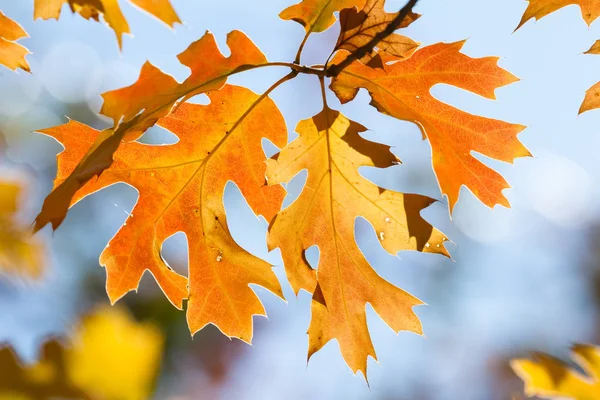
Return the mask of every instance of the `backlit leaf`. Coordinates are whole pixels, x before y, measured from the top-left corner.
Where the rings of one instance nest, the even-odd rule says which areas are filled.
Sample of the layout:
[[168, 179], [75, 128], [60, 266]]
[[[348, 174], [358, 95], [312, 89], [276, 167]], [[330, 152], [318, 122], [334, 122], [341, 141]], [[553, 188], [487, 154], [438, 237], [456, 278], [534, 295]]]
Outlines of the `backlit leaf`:
[[[35, 0], [34, 7], [34, 19], [42, 18], [43, 19], [59, 18], [62, 6], [68, 3], [73, 13], [78, 13], [84, 18], [98, 21], [101, 15], [106, 22], [115, 32], [120, 47], [122, 47], [122, 35], [130, 33], [129, 25], [123, 14], [117, 0]], [[130, 2], [159, 19], [167, 25], [172, 26], [176, 23], [180, 23], [179, 18], [168, 0], [130, 0]]]
[[583, 101], [581, 105], [579, 110], [579, 114], [592, 110], [600, 108], [600, 82], [598, 82], [589, 89], [587, 90]]
[[19, 24], [7, 17], [0, 11], [0, 64], [3, 65], [12, 70], [20, 68], [30, 73], [30, 68], [25, 58], [30, 52], [25, 47], [15, 42], [18, 40], [29, 36]]
[[[296, 293], [302, 288], [313, 293], [312, 318], [309, 330], [309, 357], [332, 339], [338, 340], [344, 358], [354, 372], [361, 371], [366, 377], [367, 356], [376, 357], [366, 323], [366, 303], [370, 304], [384, 321], [395, 331], [406, 330], [421, 333], [420, 322], [411, 307], [421, 304], [419, 300], [380, 277], [368, 263], [356, 243], [354, 231], [356, 217], [363, 217], [372, 224], [383, 247], [393, 255], [401, 250], [416, 250], [447, 255], [443, 243], [447, 238], [423, 219], [419, 213], [434, 201], [424, 196], [398, 193], [380, 188], [361, 176], [357, 169], [362, 166], [384, 168], [396, 164], [397, 160], [387, 146], [367, 141], [359, 135], [367, 129], [349, 120], [339, 112], [326, 108], [311, 119], [301, 121], [296, 129], [300, 137], [286, 146], [277, 157], [268, 161], [267, 174], [269, 184], [289, 181], [301, 170], [309, 170], [306, 185], [298, 199], [275, 217], [269, 229], [268, 243], [270, 250], [280, 246], [289, 280]], [[304, 256], [304, 251], [312, 245], [318, 245], [320, 253], [318, 273], [311, 269]]]
[[[518, 29], [531, 18], [541, 18], [568, 5], [578, 5], [581, 9], [582, 17], [589, 26], [600, 16], [600, 2], [593, 0], [529, 0], [529, 4], [517, 29]], [[579, 114], [595, 109], [600, 108], [600, 81], [587, 90], [587, 91], [579, 110]], [[592, 46], [585, 54], [600, 54], [600, 40], [595, 42]]]
[[38, 230], [50, 222], [55, 230], [64, 218], [74, 195], [84, 184], [110, 166], [113, 161], [113, 154], [122, 143], [137, 139], [160, 118], [168, 114], [179, 99], [186, 99], [195, 95], [219, 89], [225, 84], [228, 76], [237, 71], [267, 65], [267, 59], [245, 34], [239, 31], [232, 31], [226, 39], [232, 54], [227, 58], [221, 54], [211, 33], [207, 33], [178, 56], [179, 61], [191, 70], [191, 74], [183, 83], [179, 83], [173, 78], [148, 62], [143, 65], [139, 79], [130, 86], [103, 94], [104, 102], [101, 112], [114, 120], [115, 126], [97, 135], [96, 140], [86, 148], [86, 153], [80, 155], [77, 166], [73, 165], [70, 173], [46, 198], [42, 210], [36, 219], [35, 229]]
[[[149, 270], [171, 302], [180, 309], [184, 299], [188, 298], [187, 317], [191, 331], [195, 332], [211, 322], [227, 335], [250, 342], [252, 337], [252, 315], [265, 315], [263, 305], [248, 285], [258, 284], [281, 296], [281, 290], [270, 265], [245, 251], [231, 238], [223, 204], [223, 196], [226, 182], [234, 181], [254, 211], [269, 220], [278, 212], [285, 193], [283, 187], [265, 187], [265, 157], [260, 141], [264, 136], [282, 148], [288, 139], [284, 121], [278, 109], [268, 97], [260, 97], [245, 88], [227, 85], [220, 90], [208, 93], [211, 103], [207, 106], [184, 103], [171, 114], [159, 120], [158, 124], [178, 136], [179, 141], [171, 145], [148, 145], [133, 141], [122, 144], [114, 155], [114, 163], [96, 179], [90, 181], [79, 190], [73, 200], [73, 204], [90, 194], [118, 182], [125, 182], [138, 190], [139, 198], [131, 214], [101, 255], [100, 262], [107, 269], [107, 293], [113, 302], [137, 287], [144, 272]], [[102, 133], [85, 125], [70, 120], [68, 124], [41, 131], [62, 143], [66, 150], [58, 156], [58, 172], [55, 186], [60, 185], [72, 172], [75, 166]], [[189, 280], [173, 271], [160, 256], [163, 241], [177, 232], [185, 232], [189, 245]]]
[[307, 33], [316, 33], [324, 31], [334, 24], [336, 20], [333, 12], [338, 12], [346, 8], [356, 7], [358, 9], [362, 9], [367, 0], [302, 0], [301, 2], [285, 9], [278, 15], [285, 20], [292, 20], [301, 24], [305, 29]]
[[597, 40], [590, 48], [589, 50], [584, 53], [585, 54], [592, 54], [599, 55], [600, 53], [600, 40]]
[[[579, 110], [579, 114], [588, 111], [595, 109], [600, 108], [600, 81], [587, 90], [587, 91]], [[598, 55], [600, 54], [600, 40], [597, 40], [592, 46], [585, 54]]]
[[580, 7], [583, 18], [588, 25], [591, 25], [594, 20], [600, 16], [600, 3], [596, 0], [528, 0], [528, 5], [520, 22], [517, 28], [518, 29], [531, 19], [539, 19], [564, 7], [571, 5], [577, 5]]
[[584, 376], [579, 372], [570, 368], [567, 364], [546, 354], [538, 353], [534, 354], [534, 360], [516, 359], [511, 361], [511, 366], [515, 372], [525, 383], [525, 394], [529, 396], [536, 396], [547, 399], [599, 400], [600, 396], [600, 347], [579, 344], [572, 347], [572, 359], [581, 367], [585, 374]]
[[[384, 6], [385, 0], [368, 0], [363, 9], [359, 11], [355, 8], [349, 8], [345, 9], [340, 12], [340, 24], [341, 30], [334, 50], [346, 50], [351, 52], [365, 45], [378, 34], [386, 29], [387, 25], [391, 23], [399, 13], [385, 13]], [[407, 58], [416, 50], [419, 44], [411, 39], [401, 35], [396, 34], [392, 34], [379, 42], [377, 48], [393, 56], [401, 58]], [[406, 27], [416, 20], [420, 15], [410, 12], [401, 23], [400, 28]], [[360, 60], [365, 63], [371, 60], [373, 54], [368, 54]]]
[[[477, 160], [471, 153], [476, 152], [501, 161], [511, 162], [517, 157], [530, 156], [529, 151], [516, 139], [523, 126], [473, 115], [455, 108], [438, 100], [431, 95], [430, 90], [436, 84], [445, 83], [473, 92], [489, 99], [495, 99], [495, 89], [516, 81], [514, 76], [497, 66], [497, 57], [471, 58], [459, 52], [464, 42], [448, 43], [441, 43], [422, 48], [406, 60], [394, 62], [393, 58], [379, 53], [384, 62], [383, 68], [371, 68], [359, 62], [354, 62], [333, 79], [331, 87], [342, 103], [353, 100], [360, 88], [368, 89], [372, 99], [371, 104], [381, 112], [399, 119], [417, 123], [430, 142], [432, 149], [433, 167], [443, 194], [448, 196], [451, 211], [457, 201], [461, 186], [465, 186], [490, 208], [497, 204], [510, 206], [501, 191], [509, 186], [505, 179], [498, 173]], [[343, 58], [344, 54], [338, 54], [334, 63]]]

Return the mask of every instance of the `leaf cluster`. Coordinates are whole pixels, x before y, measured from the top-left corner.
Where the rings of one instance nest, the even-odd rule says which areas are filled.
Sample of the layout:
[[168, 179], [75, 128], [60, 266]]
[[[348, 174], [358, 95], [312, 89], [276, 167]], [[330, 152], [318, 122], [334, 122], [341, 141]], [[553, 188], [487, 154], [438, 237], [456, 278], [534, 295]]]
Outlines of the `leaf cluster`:
[[[146, 61], [133, 85], [104, 93], [101, 113], [114, 121], [110, 128], [100, 131], [75, 121], [39, 131], [58, 140], [65, 148], [59, 155], [56, 180], [34, 224], [37, 231], [49, 223], [55, 229], [62, 223], [70, 207], [87, 196], [120, 181], [137, 188], [140, 197], [131, 214], [101, 255], [100, 262], [107, 271], [107, 293], [113, 303], [137, 287], [144, 272], [149, 270], [174, 307], [187, 307], [187, 319], [192, 334], [208, 324], [215, 324], [224, 334], [250, 342], [252, 338], [252, 316], [265, 314], [263, 305], [248, 285], [257, 284], [282, 297], [282, 290], [269, 264], [246, 251], [232, 239], [222, 199], [226, 183], [235, 182], [255, 213], [270, 221], [267, 240], [269, 249], [280, 248], [289, 282], [296, 293], [302, 289], [312, 294], [312, 317], [308, 331], [310, 356], [332, 339], [338, 340], [342, 354], [352, 371], [366, 373], [368, 356], [377, 357], [366, 325], [366, 303], [395, 331], [406, 330], [421, 334], [421, 325], [412, 308], [422, 302], [379, 276], [361, 252], [354, 237], [354, 221], [361, 216], [372, 224], [383, 248], [391, 254], [409, 250], [447, 255], [446, 236], [423, 218], [420, 212], [436, 200], [419, 194], [396, 192], [376, 185], [359, 174], [359, 167], [388, 168], [400, 162], [386, 146], [363, 138], [364, 127], [327, 105], [327, 91], [331, 91], [343, 104], [354, 100], [359, 90], [365, 89], [378, 112], [417, 124], [431, 145], [433, 166], [442, 194], [448, 198], [451, 212], [464, 186], [489, 207], [510, 204], [501, 192], [509, 186], [504, 177], [472, 156], [473, 151], [507, 163], [530, 154], [517, 138], [524, 126], [470, 114], [435, 99], [429, 90], [442, 82], [494, 100], [496, 89], [518, 80], [497, 65], [497, 57], [472, 58], [460, 52], [464, 42], [440, 43], [420, 48], [417, 42], [397, 32], [419, 19], [413, 8], [418, 0], [410, 0], [397, 14], [384, 11], [384, 0], [304, 0], [281, 11], [280, 18], [300, 23], [306, 31], [293, 61], [270, 61], [244, 33], [234, 30], [227, 36], [228, 58], [219, 51], [212, 33], [207, 33], [178, 55], [179, 62], [191, 71], [182, 83]], [[269, 95], [283, 84], [302, 74], [314, 75], [322, 94], [323, 108], [316, 116], [298, 122], [295, 130], [300, 136], [289, 144], [283, 116]], [[117, 34], [118, 42], [130, 30], [115, 1], [103, 0], [35, 0], [35, 17], [57, 18], [64, 3], [85, 18], [97, 20], [102, 17]], [[320, 65], [302, 65], [302, 52], [311, 34], [325, 31], [335, 24], [339, 13], [339, 37], [329, 57]], [[283, 68], [290, 71], [261, 94], [227, 83], [228, 77], [258, 68]], [[185, 232], [189, 245], [189, 273], [186, 277], [172, 270], [160, 255], [163, 242], [176, 232]], [[130, 0], [170, 26], [179, 20], [168, 1]], [[137, 141], [147, 129], [158, 124], [180, 138], [176, 144], [160, 146], [143, 144]], [[302, 170], [308, 170], [308, 180], [297, 201], [282, 210], [286, 183]], [[315, 270], [306, 262], [305, 251], [314, 244], [320, 248], [320, 263]], [[265, 137], [282, 150], [266, 161], [261, 144]], [[189, 104], [187, 100], [204, 93], [211, 99], [208, 105]]]

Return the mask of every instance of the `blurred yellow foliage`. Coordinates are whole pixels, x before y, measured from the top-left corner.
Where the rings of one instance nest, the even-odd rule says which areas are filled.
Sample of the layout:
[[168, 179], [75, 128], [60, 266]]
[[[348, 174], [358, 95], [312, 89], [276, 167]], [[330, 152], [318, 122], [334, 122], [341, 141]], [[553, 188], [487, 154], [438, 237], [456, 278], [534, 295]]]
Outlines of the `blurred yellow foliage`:
[[525, 393], [529, 396], [537, 396], [549, 399], [600, 400], [600, 347], [578, 344], [572, 347], [571, 357], [582, 369], [587, 375], [583, 375], [577, 371], [570, 368], [566, 363], [545, 354], [539, 353], [534, 354], [535, 361], [524, 359], [516, 359], [511, 361], [511, 366], [515, 372], [525, 383]]
[[123, 308], [106, 306], [101, 308], [87, 317], [75, 328], [71, 337], [65, 345], [56, 340], [49, 341], [44, 345], [38, 362], [32, 365], [22, 366], [10, 348], [0, 349], [0, 400], [37, 400], [57, 398], [67, 399], [114, 400], [140, 400], [149, 398], [159, 368], [163, 343], [163, 336], [155, 325], [135, 322]]
[[37, 239], [33, 237], [30, 229], [17, 221], [16, 215], [21, 207], [19, 203], [22, 191], [22, 187], [17, 183], [4, 181], [0, 181], [0, 271], [12, 274], [17, 274], [30, 277], [37, 277], [41, 273], [43, 262], [43, 253], [41, 244]]

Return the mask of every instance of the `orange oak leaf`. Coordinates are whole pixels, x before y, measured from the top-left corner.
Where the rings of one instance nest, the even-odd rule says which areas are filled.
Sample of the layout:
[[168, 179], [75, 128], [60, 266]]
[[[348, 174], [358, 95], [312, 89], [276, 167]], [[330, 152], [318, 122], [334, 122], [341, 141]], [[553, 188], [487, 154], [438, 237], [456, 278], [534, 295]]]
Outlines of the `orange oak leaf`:
[[29, 227], [19, 222], [16, 217], [19, 211], [22, 194], [22, 186], [17, 182], [0, 181], [0, 271], [13, 275], [19, 275], [27, 277], [38, 277], [42, 271], [43, 265], [43, 247], [37, 238], [33, 237]]
[[101, 400], [106, 399], [141, 400], [149, 398], [154, 380], [159, 369], [164, 338], [158, 328], [153, 324], [139, 323], [132, 319], [125, 310], [117, 307], [100, 307], [79, 323], [67, 340], [49, 340], [44, 344], [38, 362], [23, 366], [10, 347], [0, 348], [0, 399], [78, 399]]
[[[84, 18], [99, 21], [99, 17], [102, 16], [106, 22], [115, 32], [120, 48], [122, 47], [122, 36], [130, 32], [128, 23], [124, 16], [118, 3], [116, 0], [35, 0], [34, 7], [34, 19], [42, 18], [43, 19], [59, 18], [62, 6], [68, 3], [73, 13], [77, 12]], [[173, 25], [181, 22], [172, 6], [168, 0], [130, 0], [131, 3], [154, 16], [169, 26]]]
[[589, 345], [578, 344], [573, 346], [571, 354], [572, 359], [581, 367], [585, 375], [571, 368], [564, 362], [542, 353], [534, 353], [534, 361], [526, 359], [515, 359], [511, 361], [511, 366], [514, 371], [525, 383], [525, 394], [532, 397], [536, 396], [547, 399], [596, 400], [600, 398], [600, 347]]
[[585, 97], [581, 105], [579, 110], [579, 114], [592, 110], [600, 108], [600, 81], [586, 91]]
[[266, 58], [263, 54], [246, 35], [239, 31], [232, 31], [226, 39], [231, 52], [229, 57], [223, 56], [219, 50], [212, 34], [207, 33], [178, 56], [179, 61], [191, 70], [191, 74], [184, 82], [180, 83], [148, 62], [143, 65], [138, 80], [130, 86], [103, 94], [104, 102], [101, 113], [114, 120], [114, 127], [103, 131], [78, 159], [78, 163], [64, 179], [47, 197], [40, 213], [36, 219], [35, 229], [38, 230], [50, 222], [55, 230], [62, 222], [74, 195], [85, 183], [112, 165], [114, 153], [122, 143], [137, 139], [160, 118], [168, 114], [179, 99], [186, 99], [195, 95], [219, 89], [225, 84], [229, 75], [247, 69], [268, 65]]
[[[331, 87], [343, 104], [352, 100], [360, 88], [366, 88], [372, 97], [371, 104], [381, 112], [402, 120], [415, 122], [429, 140], [432, 148], [433, 167], [443, 194], [447, 195], [451, 211], [458, 200], [460, 188], [464, 185], [487, 206], [492, 207], [496, 204], [510, 206], [501, 191], [509, 186], [505, 179], [498, 173], [477, 160], [471, 153], [476, 152], [501, 161], [511, 162], [517, 157], [529, 156], [530, 154], [517, 138], [517, 134], [523, 130], [523, 126], [470, 114], [439, 101], [431, 95], [430, 90], [436, 84], [445, 83], [473, 92], [489, 99], [495, 99], [494, 89], [517, 81], [513, 75], [497, 66], [497, 57], [471, 58], [459, 52], [465, 42], [435, 44], [416, 51], [409, 59], [397, 61], [384, 53], [378, 54], [384, 62], [383, 68], [374, 69], [355, 61], [333, 79]], [[344, 58], [339, 52], [335, 60]]]
[[299, 3], [291, 6], [282, 11], [279, 15], [281, 19], [295, 21], [301, 24], [305, 29], [307, 34], [320, 32], [324, 31], [334, 24], [336, 20], [334, 13], [342, 10], [346, 8], [356, 7], [358, 9], [362, 9], [365, 4], [366, 0], [303, 0]]
[[531, 19], [539, 19], [564, 7], [571, 5], [578, 5], [581, 9], [582, 17], [589, 26], [600, 16], [600, 3], [596, 0], [528, 0], [528, 5], [520, 22], [516, 29], [518, 29]]
[[[434, 200], [424, 196], [398, 193], [380, 188], [361, 176], [357, 169], [362, 166], [385, 168], [399, 162], [387, 146], [365, 140], [359, 134], [367, 129], [338, 112], [327, 108], [312, 118], [300, 122], [296, 128], [300, 136], [267, 163], [268, 184], [290, 181], [299, 171], [306, 169], [309, 177], [299, 198], [275, 217], [269, 228], [268, 243], [269, 249], [280, 247], [288, 278], [296, 293], [301, 289], [313, 292], [312, 317], [309, 329], [309, 357], [332, 339], [338, 339], [343, 357], [354, 372], [360, 371], [366, 376], [367, 356], [376, 357], [366, 323], [366, 303], [370, 304], [384, 321], [395, 331], [406, 330], [421, 333], [421, 324], [411, 308], [422, 303], [418, 299], [389, 283], [373, 270], [356, 244], [354, 229], [356, 217], [363, 217], [373, 225], [383, 247], [393, 255], [401, 250], [415, 250], [448, 255], [444, 246], [445, 236], [420, 217], [420, 211], [430, 205]], [[304, 251], [313, 245], [318, 245], [320, 252], [318, 271], [311, 269], [304, 256]]]
[[[264, 307], [248, 285], [258, 284], [281, 296], [281, 290], [270, 265], [245, 251], [233, 240], [228, 229], [223, 200], [225, 185], [230, 180], [236, 184], [254, 211], [269, 220], [278, 212], [285, 193], [284, 188], [265, 186], [265, 156], [261, 146], [261, 138], [265, 137], [281, 148], [287, 141], [287, 132], [283, 118], [274, 103], [266, 96], [258, 96], [248, 89], [227, 85], [220, 90], [208, 93], [211, 103], [206, 106], [184, 103], [169, 115], [159, 120], [158, 124], [179, 137], [177, 144], [157, 146], [131, 141], [124, 144], [115, 152], [113, 164], [96, 179], [91, 180], [78, 191], [72, 201], [73, 205], [86, 196], [115, 183], [125, 182], [138, 190], [139, 198], [130, 216], [102, 253], [99, 261], [107, 270], [107, 291], [112, 303], [137, 287], [144, 271], [149, 270], [171, 302], [180, 309], [184, 299], [188, 297], [187, 320], [193, 334], [211, 322], [227, 335], [250, 342], [252, 335], [252, 315], [264, 315]], [[40, 131], [62, 143], [66, 150], [58, 156], [58, 170], [55, 186], [60, 185], [72, 172], [75, 166], [101, 133], [85, 125], [72, 121], [65, 125]], [[180, 231], [186, 234], [189, 245], [189, 280], [173, 271], [161, 257], [161, 246], [167, 238]]]
[[[579, 114], [595, 109], [600, 108], [600, 81], [588, 89], [579, 110]], [[583, 54], [600, 55], [600, 39], [593, 44], [589, 50]]]
[[[368, 43], [376, 35], [385, 30], [388, 25], [394, 20], [399, 13], [389, 13], [385, 12], [384, 7], [385, 0], [368, 0], [363, 9], [359, 11], [355, 8], [349, 8], [345, 9], [340, 12], [340, 34], [334, 50], [345, 50], [352, 52]], [[392, 34], [377, 44], [378, 49], [398, 58], [407, 58], [411, 56], [418, 47], [418, 43], [407, 37], [396, 34]], [[411, 11], [403, 20], [399, 28], [403, 28], [408, 26], [420, 16]], [[360, 61], [366, 64], [371, 60], [376, 51], [364, 56]]]
[[19, 68], [23, 69], [25, 71], [30, 72], [30, 68], [25, 58], [30, 53], [27, 49], [16, 42], [17, 40], [28, 37], [28, 35], [24, 29], [16, 22], [7, 17], [0, 11], [0, 64], [3, 65], [12, 70]]
[[[535, 18], [539, 19], [568, 5], [578, 5], [581, 9], [583, 18], [589, 26], [600, 16], [600, 2], [593, 0], [529, 0], [529, 5], [525, 12], [517, 29], [530, 19]], [[600, 81], [587, 90], [587, 91], [579, 110], [579, 114], [595, 109], [600, 108]], [[597, 40], [585, 54], [600, 54], [600, 40]]]
[[589, 54], [600, 55], [600, 40], [597, 40], [590, 48], [589, 50], [584, 53], [585, 54]]

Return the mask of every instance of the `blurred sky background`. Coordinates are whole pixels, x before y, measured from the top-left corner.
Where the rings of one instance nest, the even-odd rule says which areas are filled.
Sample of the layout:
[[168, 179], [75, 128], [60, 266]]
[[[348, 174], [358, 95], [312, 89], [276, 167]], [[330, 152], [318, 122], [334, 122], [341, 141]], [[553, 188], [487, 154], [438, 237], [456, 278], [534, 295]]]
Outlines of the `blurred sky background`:
[[[523, 388], [507, 366], [507, 360], [537, 349], [565, 358], [573, 342], [600, 343], [599, 299], [596, 278], [599, 268], [600, 164], [600, 111], [576, 115], [586, 90], [600, 79], [600, 56], [582, 55], [600, 36], [600, 22], [587, 27], [577, 6], [571, 6], [513, 32], [528, 4], [523, 0], [421, 0], [415, 10], [424, 15], [404, 32], [424, 45], [468, 39], [462, 51], [472, 57], [500, 56], [499, 64], [522, 80], [497, 91], [497, 102], [441, 84], [431, 90], [437, 98], [466, 111], [529, 126], [518, 137], [535, 156], [511, 165], [479, 157], [503, 174], [513, 187], [505, 192], [513, 207], [488, 209], [464, 188], [451, 220], [446, 200], [441, 198], [432, 168], [430, 148], [415, 125], [384, 116], [368, 105], [369, 96], [362, 90], [356, 101], [342, 107], [330, 92], [329, 104], [370, 129], [366, 138], [391, 145], [403, 164], [383, 171], [364, 170], [364, 175], [386, 188], [424, 194], [443, 200], [426, 209], [423, 216], [449, 236], [451, 258], [405, 251], [394, 257], [383, 250], [370, 224], [358, 219], [356, 227], [358, 245], [379, 274], [429, 304], [415, 309], [423, 324], [424, 337], [405, 332], [395, 335], [369, 307], [368, 321], [380, 363], [369, 360], [369, 388], [361, 376], [353, 376], [341, 357], [337, 343], [332, 341], [306, 364], [310, 296], [303, 291], [296, 299], [284, 276], [279, 250], [268, 253], [265, 241], [267, 222], [254, 216], [234, 184], [228, 184], [225, 201], [231, 231], [240, 245], [275, 265], [284, 288], [287, 304], [261, 288], [256, 288], [270, 318], [255, 318], [253, 347], [221, 338], [211, 326], [190, 340], [183, 312], [172, 311], [151, 277], [145, 275], [139, 294], [129, 293], [124, 300], [138, 316], [157, 319], [170, 334], [171, 342], [155, 398], [190, 399], [217, 398], [271, 399], [288, 398], [356, 398], [461, 400], [506, 399]], [[113, 30], [70, 13], [65, 5], [60, 21], [33, 21], [33, 0], [0, 0], [0, 10], [24, 26], [31, 38], [19, 41], [33, 53], [28, 58], [33, 74], [0, 69], [0, 129], [6, 143], [6, 158], [1, 162], [2, 173], [24, 176], [29, 187], [24, 221], [32, 221], [51, 185], [60, 144], [31, 131], [67, 122], [67, 116], [101, 129], [110, 121], [97, 115], [102, 103], [100, 93], [134, 83], [146, 59], [182, 81], [189, 73], [174, 57], [210, 29], [226, 55], [225, 36], [232, 29], [244, 30], [272, 61], [292, 61], [305, 30], [297, 23], [280, 20], [277, 14], [295, 0], [170, 0], [184, 23], [172, 30], [124, 1], [119, 1], [135, 37], [126, 37], [120, 53]], [[34, 360], [41, 339], [64, 333], [92, 304], [109, 302], [103, 290], [105, 276], [97, 258], [136, 202], [136, 190], [123, 184], [112, 186], [76, 205], [54, 235], [48, 227], [40, 234], [46, 241], [50, 254], [43, 280], [34, 282], [0, 279], [0, 342], [12, 343], [24, 360]], [[285, 117], [292, 139], [297, 121], [311, 117], [322, 109], [317, 77], [301, 76], [271, 94]], [[323, 33], [312, 35], [304, 51], [303, 64], [322, 64], [337, 40], [338, 25]], [[287, 71], [284, 67], [256, 70], [234, 76], [228, 83], [244, 85], [260, 94]], [[166, 258], [177, 270], [186, 272], [186, 240], [180, 233], [165, 243]], [[154, 127], [142, 140], [153, 143], [173, 142], [173, 138]], [[289, 185], [291, 196], [301, 188], [305, 174], [301, 174]], [[386, 11], [397, 11], [405, 2], [401, 0], [387, 0]], [[170, 317], [152, 316], [156, 309]]]

